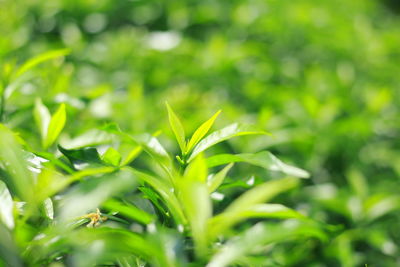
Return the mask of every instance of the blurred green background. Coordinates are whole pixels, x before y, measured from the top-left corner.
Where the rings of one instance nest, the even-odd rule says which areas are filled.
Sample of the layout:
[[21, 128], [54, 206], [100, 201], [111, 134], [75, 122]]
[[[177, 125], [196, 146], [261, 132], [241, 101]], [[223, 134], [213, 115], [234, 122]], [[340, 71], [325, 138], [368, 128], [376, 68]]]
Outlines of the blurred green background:
[[117, 122], [123, 130], [133, 133], [163, 131], [161, 138], [170, 148], [177, 149], [171, 138], [164, 102], [168, 101], [183, 120], [190, 131], [220, 108], [224, 111], [216, 123], [216, 128], [238, 121], [255, 124], [272, 133], [272, 137], [245, 138], [224, 144], [224, 151], [254, 152], [268, 149], [283, 159], [309, 171], [313, 175], [287, 202], [317, 219], [342, 228], [328, 244], [319, 245], [306, 243], [292, 251], [275, 249], [276, 258], [287, 257], [287, 266], [377, 266], [400, 266], [400, 178], [399, 132], [400, 128], [400, 7], [397, 1], [332, 0], [328, 1], [299, 0], [295, 1], [257, 0], [211, 1], [169, 1], [53, 0], [49, 1], [21, 0], [0, 0], [0, 64], [20, 64], [30, 57], [52, 49], [69, 48], [72, 52], [65, 59], [42, 63], [29, 77], [22, 80], [7, 102], [6, 117], [9, 124], [34, 146], [39, 145], [31, 111], [35, 99], [38, 95], [53, 111], [61, 101], [68, 104], [68, 121], [61, 142], [109, 122]]

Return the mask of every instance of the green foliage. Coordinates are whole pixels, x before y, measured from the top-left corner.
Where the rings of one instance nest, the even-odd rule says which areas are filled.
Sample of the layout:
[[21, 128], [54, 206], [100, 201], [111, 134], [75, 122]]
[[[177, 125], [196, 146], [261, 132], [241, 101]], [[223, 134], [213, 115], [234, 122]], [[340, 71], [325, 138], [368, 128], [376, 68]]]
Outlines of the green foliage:
[[2, 0], [0, 4], [0, 214], [0, 266], [290, 266], [397, 266], [400, 259], [399, 213], [400, 157], [398, 137], [400, 121], [399, 59], [400, 25], [398, 7], [394, 1], [339, 1], [272, 1], [268, 0], [236, 1], [72, 1], [62, 0], [44, 1]]

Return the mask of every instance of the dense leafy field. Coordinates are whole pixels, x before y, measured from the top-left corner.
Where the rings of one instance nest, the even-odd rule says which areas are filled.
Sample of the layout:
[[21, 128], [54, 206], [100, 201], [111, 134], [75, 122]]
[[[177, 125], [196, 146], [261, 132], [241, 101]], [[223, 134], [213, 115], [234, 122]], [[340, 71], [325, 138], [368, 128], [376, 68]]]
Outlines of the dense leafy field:
[[399, 7], [395, 1], [311, 1], [242, 0], [230, 1], [195, 1], [27, 0], [0, 0], [0, 266], [209, 266], [400, 266], [400, 252], [400, 166], [399, 138], [400, 128], [400, 28]]

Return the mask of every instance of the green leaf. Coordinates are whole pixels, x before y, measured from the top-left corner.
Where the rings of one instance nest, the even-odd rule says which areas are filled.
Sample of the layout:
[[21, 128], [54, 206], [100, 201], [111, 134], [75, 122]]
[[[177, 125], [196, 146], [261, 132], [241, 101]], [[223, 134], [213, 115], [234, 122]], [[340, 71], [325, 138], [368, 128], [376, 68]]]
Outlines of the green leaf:
[[217, 235], [225, 232], [231, 227], [239, 222], [252, 218], [265, 218], [286, 219], [291, 218], [302, 219], [306, 219], [306, 217], [300, 213], [283, 205], [279, 204], [256, 204], [254, 205], [236, 212], [224, 212], [215, 216], [209, 220], [209, 230], [210, 228], [212, 233], [211, 237], [215, 237]]
[[91, 148], [91, 147], [79, 149], [66, 149], [59, 145], [58, 144], [58, 148], [61, 153], [68, 158], [69, 161], [73, 164], [75, 168], [80, 169], [84, 168], [85, 167], [96, 167], [102, 165], [102, 162], [96, 148]]
[[172, 109], [167, 102], [166, 104], [168, 112], [169, 120], [170, 125], [175, 135], [177, 141], [182, 152], [183, 154], [186, 150], [185, 132], [181, 122]]
[[201, 125], [194, 133], [191, 138], [188, 144], [187, 149], [185, 154], [186, 154], [190, 153], [193, 148], [208, 132], [216, 119], [221, 112], [221, 110], [219, 110], [208, 120]]
[[148, 224], [152, 222], [154, 220], [153, 216], [144, 211], [143, 211], [136, 207], [132, 205], [126, 204], [114, 199], [110, 199], [108, 200], [102, 204], [102, 207], [110, 211], [116, 211], [120, 214], [126, 217], [134, 220], [144, 224]]
[[113, 135], [111, 133], [101, 130], [97, 129], [93, 129], [77, 136], [70, 140], [66, 141], [63, 140], [62, 145], [64, 148], [71, 149], [76, 149], [91, 146], [96, 146], [111, 143], [113, 139]]
[[44, 106], [40, 98], [37, 98], [35, 101], [34, 114], [34, 118], [37, 126], [40, 132], [42, 140], [42, 143], [44, 143], [46, 139], [48, 129], [51, 118], [50, 112], [49, 111], [45, 105]]
[[226, 176], [229, 170], [233, 167], [233, 163], [230, 163], [230, 164], [226, 166], [220, 171], [216, 174], [211, 176], [208, 180], [207, 182], [209, 193], [211, 193], [218, 189], [218, 188], [222, 183]]
[[104, 162], [113, 166], [119, 166], [119, 165], [121, 161], [121, 156], [119, 152], [115, 149], [113, 147], [109, 147], [106, 152], [102, 155], [102, 159]]
[[0, 160], [1, 166], [3, 166], [8, 175], [7, 175], [3, 181], [6, 183], [10, 191], [15, 193], [21, 200], [28, 202], [32, 201], [34, 196], [33, 189], [33, 178], [31, 173], [28, 169], [28, 165], [25, 159], [25, 156], [22, 149], [17, 140], [13, 132], [6, 127], [0, 123]]
[[201, 155], [198, 157], [193, 161], [189, 164], [185, 171], [184, 178], [189, 180], [203, 182], [201, 183], [205, 183], [207, 179], [207, 165], [206, 165], [204, 157]]
[[239, 136], [246, 135], [263, 134], [267, 134], [266, 132], [257, 130], [250, 126], [242, 125], [238, 123], [234, 123], [220, 130], [216, 131], [212, 133], [206, 137], [195, 146], [193, 151], [188, 161], [189, 162], [195, 158], [198, 154], [204, 151], [210, 147], [216, 144], [234, 137]]
[[135, 170], [126, 167], [122, 169], [127, 169], [132, 171], [137, 177], [139, 179], [151, 186], [161, 197], [167, 205], [168, 208], [171, 212], [175, 219], [177, 224], [187, 225], [186, 217], [184, 216], [183, 211], [179, 202], [177, 198], [173, 192], [173, 188], [169, 181], [164, 179], [159, 179], [151, 175]]
[[142, 146], [137, 146], [129, 152], [129, 153], [126, 157], [122, 162], [121, 165], [124, 166], [128, 165], [129, 164], [137, 158], [143, 150]]
[[133, 191], [137, 180], [135, 174], [126, 170], [122, 170], [120, 171], [111, 173], [107, 173], [94, 179], [89, 179], [81, 180], [80, 183], [75, 184], [63, 197], [59, 204], [61, 220], [62, 221], [68, 218], [75, 218], [83, 215], [97, 208], [104, 202], [111, 197], [115, 196], [120, 193]]
[[47, 218], [51, 219], [52, 221], [54, 218], [54, 212], [53, 203], [51, 199], [52, 198], [46, 198], [43, 202], [43, 206], [44, 212]]
[[45, 149], [46, 148], [50, 147], [56, 140], [64, 127], [66, 120], [66, 115], [65, 104], [61, 104], [57, 111], [55, 113], [52, 117], [50, 121], [46, 137], [43, 145]]
[[269, 201], [271, 199], [277, 195], [293, 188], [298, 185], [298, 179], [290, 177], [281, 179], [269, 181], [259, 185], [247, 191], [240, 196], [236, 199], [226, 208], [225, 212], [240, 212], [253, 206], [253, 205]]
[[14, 229], [13, 205], [13, 201], [10, 193], [5, 183], [0, 180], [0, 220], [4, 225], [10, 229]]
[[196, 180], [186, 179], [177, 180], [178, 194], [179, 199], [182, 206], [188, 219], [195, 244], [195, 250], [197, 255], [201, 257], [207, 254], [207, 237], [206, 233], [208, 232], [207, 223], [208, 219], [212, 216], [212, 204], [209, 196], [208, 189], [206, 184]]
[[269, 244], [294, 239], [310, 237], [315, 237], [325, 241], [326, 235], [319, 228], [312, 224], [307, 223], [295, 222], [291, 223], [288, 220], [288, 223], [272, 224], [267, 224], [259, 223], [231, 239], [225, 244], [219, 248], [219, 251], [214, 255], [206, 266], [207, 267], [219, 267], [232, 266], [240, 259], [246, 255], [251, 253], [261, 246], [265, 246]]
[[263, 151], [253, 154], [248, 153], [244, 154], [221, 154], [207, 158], [207, 163], [208, 167], [213, 167], [229, 163], [236, 162], [244, 162], [258, 166], [266, 169], [272, 171], [279, 171], [285, 174], [292, 176], [303, 178], [309, 178], [309, 173], [301, 169], [287, 164], [278, 159], [278, 158], [268, 151]]
[[272, 180], [257, 186], [247, 191], [240, 196], [231, 203], [224, 211], [221, 216], [228, 216], [232, 217], [227, 221], [222, 220], [218, 224], [211, 222], [209, 237], [213, 239], [220, 234], [224, 232], [232, 225], [242, 218], [244, 214], [258, 205], [268, 201], [277, 195], [292, 188], [296, 186], [298, 182], [298, 179], [289, 177], [284, 179], [276, 180]]
[[25, 62], [18, 70], [15, 74], [14, 79], [20, 76], [37, 65], [41, 63], [49, 60], [67, 55], [71, 51], [68, 49], [61, 49], [59, 50], [55, 50], [46, 52], [32, 58]]

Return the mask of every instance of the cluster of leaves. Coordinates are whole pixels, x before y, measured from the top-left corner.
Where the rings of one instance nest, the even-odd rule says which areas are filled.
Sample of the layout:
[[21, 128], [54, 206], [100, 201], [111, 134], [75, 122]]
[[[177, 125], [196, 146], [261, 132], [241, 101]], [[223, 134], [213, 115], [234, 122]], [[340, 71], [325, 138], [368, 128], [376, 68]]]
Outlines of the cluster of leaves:
[[[0, 263], [9, 266], [40, 266], [55, 263], [71, 264], [75, 266], [111, 265], [120, 266], [193, 266], [264, 265], [274, 264], [273, 259], [263, 256], [274, 247], [270, 245], [295, 239], [307, 239], [326, 240], [326, 227], [293, 209], [270, 201], [278, 195], [296, 187], [300, 178], [308, 178], [308, 173], [298, 168], [285, 164], [268, 151], [244, 154], [217, 154], [205, 158], [204, 152], [219, 143], [237, 136], [268, 134], [253, 127], [235, 123], [208, 134], [220, 111], [201, 125], [187, 141], [182, 123], [167, 103], [170, 124], [181, 151], [174, 160], [153, 134], [132, 135], [123, 132], [114, 124], [108, 124], [94, 134], [79, 136], [65, 146], [55, 144], [66, 123], [66, 106], [62, 103], [52, 116], [41, 100], [37, 99], [32, 111], [41, 139], [41, 148], [34, 149], [7, 126], [0, 124], [0, 229], [2, 237], [0, 241]], [[243, 193], [236, 179], [226, 177], [235, 162], [246, 162], [283, 175], [264, 181], [249, 180]], [[60, 54], [52, 52], [29, 61], [15, 72], [20, 73], [26, 66], [33, 67], [43, 59]], [[251, 217], [262, 221], [252, 223], [246, 222]], [[221, 201], [226, 197], [230, 197], [228, 203]]]
[[[322, 1], [304, 0], [292, 1], [246, 0], [226, 1], [190, 1], [168, 2], [156, 0], [143, 1], [31, 0], [2, 0], [0, 4], [0, 37], [1, 92], [6, 91], [2, 96], [1, 115], [9, 128], [19, 133], [30, 147], [25, 150], [37, 153], [53, 153], [59, 157], [47, 132], [37, 127], [40, 112], [49, 113], [40, 108], [40, 99], [54, 116], [64, 102], [69, 120], [59, 138], [62, 150], [96, 146], [103, 156], [106, 145], [112, 143], [121, 155], [122, 165], [132, 151], [128, 141], [121, 143], [107, 131], [99, 131], [103, 125], [115, 122], [130, 135], [161, 130], [165, 134], [156, 136], [171, 155], [178, 155], [179, 159], [173, 158], [179, 173], [184, 157], [171, 140], [173, 133], [168, 130], [164, 103], [166, 99], [181, 115], [187, 132], [195, 132], [198, 123], [219, 109], [225, 110], [215, 122], [216, 129], [235, 121], [248, 123], [275, 133], [273, 138], [257, 135], [231, 139], [207, 150], [208, 155], [220, 155], [227, 161], [247, 161], [253, 164], [236, 164], [218, 191], [223, 190], [226, 195], [213, 210], [216, 215], [248, 187], [253, 175], [255, 184], [275, 176], [261, 168], [266, 164], [261, 159], [269, 158], [267, 150], [287, 162], [303, 167], [312, 173], [311, 179], [303, 180], [298, 189], [276, 199], [280, 202], [321, 221], [342, 227], [329, 243], [303, 242], [295, 248], [276, 245], [269, 255], [276, 265], [293, 266], [398, 266], [400, 252], [398, 188], [400, 184], [400, 148], [398, 140], [400, 120], [399, 60], [400, 26], [398, 14], [387, 8], [395, 6], [388, 1], [340, 0]], [[44, 52], [66, 47], [71, 53], [65, 58], [66, 49], [57, 50], [24, 64], [25, 59]], [[207, 159], [208, 172], [218, 172], [220, 168]], [[65, 172], [73, 173], [64, 162], [52, 161]], [[134, 161], [141, 167], [145, 166], [146, 156], [142, 154]], [[43, 129], [49, 128], [52, 116], [45, 116]], [[91, 164], [103, 162], [102, 155]], [[92, 148], [87, 154], [96, 154]]]

